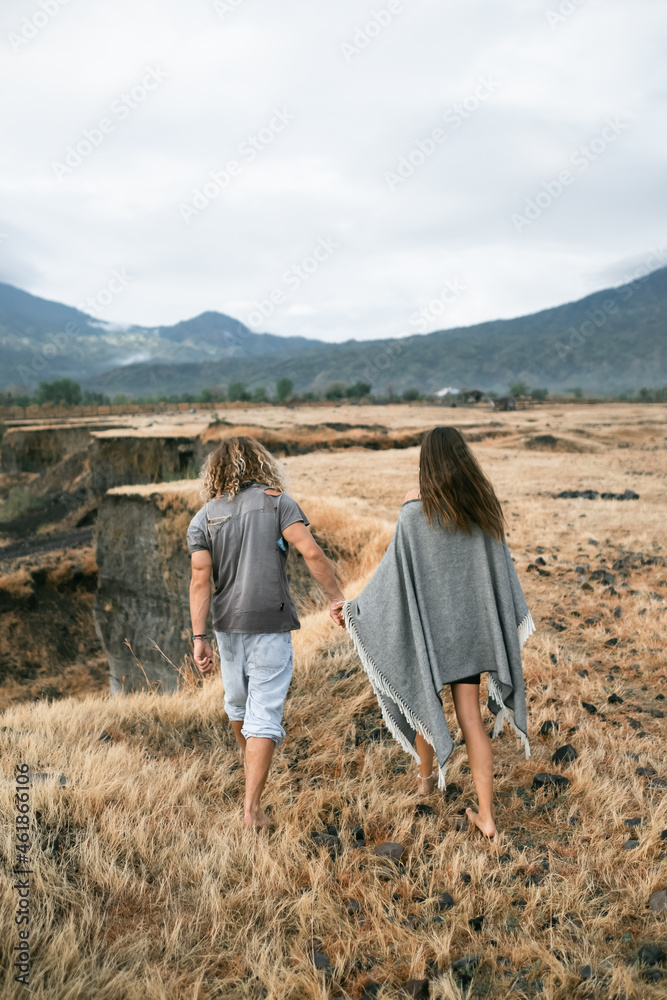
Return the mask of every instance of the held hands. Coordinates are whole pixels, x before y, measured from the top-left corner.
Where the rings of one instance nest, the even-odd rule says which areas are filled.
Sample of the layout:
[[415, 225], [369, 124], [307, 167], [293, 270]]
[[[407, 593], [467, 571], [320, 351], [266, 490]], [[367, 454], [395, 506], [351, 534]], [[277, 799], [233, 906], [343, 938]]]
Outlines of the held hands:
[[344, 620], [342, 612], [342, 607], [346, 599], [342, 598], [342, 599], [330, 602], [329, 612], [332, 619], [336, 624], [344, 628], [345, 626]]
[[214, 669], [213, 652], [208, 642], [202, 639], [195, 639], [194, 644], [193, 657], [196, 664], [202, 674], [207, 675], [211, 673]]

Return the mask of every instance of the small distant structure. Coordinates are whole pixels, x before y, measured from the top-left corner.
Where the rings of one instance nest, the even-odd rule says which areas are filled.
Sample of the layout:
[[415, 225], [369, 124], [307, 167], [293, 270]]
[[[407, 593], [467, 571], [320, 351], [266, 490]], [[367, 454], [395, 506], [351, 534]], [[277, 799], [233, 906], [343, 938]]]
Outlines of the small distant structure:
[[481, 390], [475, 389], [465, 390], [462, 396], [464, 402], [471, 402], [476, 403], [481, 401], [485, 397], [485, 393]]
[[516, 401], [514, 395], [507, 395], [505, 396], [499, 397], [493, 400], [493, 410], [500, 411], [505, 411], [516, 410]]
[[445, 387], [435, 392], [435, 396], [439, 397], [443, 397], [447, 395], [458, 395], [460, 391], [457, 387]]

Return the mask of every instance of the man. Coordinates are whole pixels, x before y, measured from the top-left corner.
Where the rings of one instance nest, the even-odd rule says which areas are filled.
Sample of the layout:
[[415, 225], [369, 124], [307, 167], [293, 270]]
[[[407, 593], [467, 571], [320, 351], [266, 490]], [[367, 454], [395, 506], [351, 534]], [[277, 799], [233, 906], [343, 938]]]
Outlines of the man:
[[[285, 737], [282, 721], [284, 702], [292, 676], [293, 662], [291, 631], [301, 627], [289, 590], [285, 567], [289, 544], [293, 544], [305, 559], [308, 569], [329, 595], [331, 619], [344, 628], [341, 608], [345, 600], [335, 578], [334, 568], [307, 528], [309, 521], [299, 506], [284, 490], [285, 482], [279, 463], [259, 442], [249, 436], [228, 437], [209, 455], [202, 470], [203, 487], [200, 495], [205, 504], [191, 520], [186, 537], [192, 560], [190, 600], [195, 662], [204, 675], [213, 671], [213, 654], [205, 630], [210, 603], [219, 652], [226, 711], [238, 742], [244, 751], [246, 777], [244, 826], [258, 828], [271, 824], [259, 804], [275, 748]], [[214, 591], [211, 603], [210, 584], [211, 569], [213, 573]]]

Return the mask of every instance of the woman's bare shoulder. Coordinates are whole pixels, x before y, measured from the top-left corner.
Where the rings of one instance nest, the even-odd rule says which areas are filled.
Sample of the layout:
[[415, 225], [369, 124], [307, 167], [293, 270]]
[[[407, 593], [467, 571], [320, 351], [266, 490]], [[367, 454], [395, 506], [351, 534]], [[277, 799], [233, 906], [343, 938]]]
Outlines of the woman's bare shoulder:
[[410, 490], [406, 495], [404, 499], [403, 503], [413, 500], [420, 499], [420, 492], [419, 488], [415, 488], [417, 489]]

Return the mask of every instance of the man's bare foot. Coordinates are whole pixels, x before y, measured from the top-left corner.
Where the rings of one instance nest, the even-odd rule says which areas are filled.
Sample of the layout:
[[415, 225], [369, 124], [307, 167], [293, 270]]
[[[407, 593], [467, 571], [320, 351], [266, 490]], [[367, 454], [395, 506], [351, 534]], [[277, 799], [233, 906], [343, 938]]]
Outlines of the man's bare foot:
[[255, 814], [248, 812], [244, 813], [244, 820], [243, 824], [245, 828], [264, 829], [269, 829], [272, 825], [272, 820], [266, 815], [262, 809], [258, 808]]
[[483, 834], [489, 839], [494, 837], [496, 833], [495, 816], [493, 815], [488, 818], [482, 819], [479, 814], [473, 811], [469, 806], [466, 810], [466, 814], [471, 823], [478, 827]]

